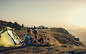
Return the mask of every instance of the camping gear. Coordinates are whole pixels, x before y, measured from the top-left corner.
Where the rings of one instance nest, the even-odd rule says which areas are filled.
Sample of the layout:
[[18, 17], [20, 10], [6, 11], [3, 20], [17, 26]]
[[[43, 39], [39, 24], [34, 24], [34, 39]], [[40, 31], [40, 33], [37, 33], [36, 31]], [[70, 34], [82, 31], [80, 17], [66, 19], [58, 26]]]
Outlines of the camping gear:
[[21, 43], [15, 39], [14, 35], [13, 35], [11, 30], [8, 30], [8, 33], [12, 39], [13, 39], [16, 44], [17, 44]]
[[[1, 35], [0, 40], [0, 46], [9, 47], [14, 47], [21, 46], [23, 41], [22, 41], [14, 31], [15, 31], [15, 29], [8, 27], [7, 27], [1, 31], [0, 32], [0, 37]], [[21, 43], [21, 44], [20, 45], [20, 43]]]

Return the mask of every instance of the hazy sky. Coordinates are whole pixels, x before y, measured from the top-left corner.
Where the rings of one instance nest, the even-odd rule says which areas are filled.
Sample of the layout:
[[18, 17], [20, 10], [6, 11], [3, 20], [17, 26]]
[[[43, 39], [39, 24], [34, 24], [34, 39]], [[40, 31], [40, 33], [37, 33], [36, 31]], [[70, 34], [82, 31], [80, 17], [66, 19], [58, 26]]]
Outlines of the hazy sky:
[[86, 0], [0, 0], [0, 20], [2, 20], [13, 21], [11, 22], [15, 21], [21, 24], [28, 25], [42, 25], [56, 27], [72, 28], [78, 28], [85, 27], [86, 25], [86, 20], [85, 22], [86, 18]]

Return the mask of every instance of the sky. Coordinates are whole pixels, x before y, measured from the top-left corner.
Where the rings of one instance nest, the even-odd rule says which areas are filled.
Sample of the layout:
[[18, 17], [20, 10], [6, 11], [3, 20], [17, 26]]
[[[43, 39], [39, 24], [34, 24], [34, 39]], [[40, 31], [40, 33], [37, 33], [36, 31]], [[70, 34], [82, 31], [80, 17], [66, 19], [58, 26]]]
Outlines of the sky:
[[14, 22], [19, 22], [17, 23], [22, 24], [30, 26], [35, 25], [35, 26], [40, 25], [42, 25], [52, 27], [57, 27], [70, 28], [68, 29], [75, 28], [85, 28], [86, 26], [86, 20], [85, 22], [86, 18], [86, 14], [85, 16], [86, 12], [86, 0], [0, 0], [0, 20], [2, 20]]

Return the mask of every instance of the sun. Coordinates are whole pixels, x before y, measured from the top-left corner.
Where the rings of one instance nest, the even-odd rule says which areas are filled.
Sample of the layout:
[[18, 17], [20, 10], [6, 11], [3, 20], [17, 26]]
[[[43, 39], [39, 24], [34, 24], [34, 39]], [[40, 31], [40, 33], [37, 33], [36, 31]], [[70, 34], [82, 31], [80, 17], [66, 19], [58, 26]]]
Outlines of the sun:
[[72, 14], [70, 18], [71, 23], [75, 25], [82, 26], [86, 26], [86, 8], [81, 8], [76, 10], [75, 10]]

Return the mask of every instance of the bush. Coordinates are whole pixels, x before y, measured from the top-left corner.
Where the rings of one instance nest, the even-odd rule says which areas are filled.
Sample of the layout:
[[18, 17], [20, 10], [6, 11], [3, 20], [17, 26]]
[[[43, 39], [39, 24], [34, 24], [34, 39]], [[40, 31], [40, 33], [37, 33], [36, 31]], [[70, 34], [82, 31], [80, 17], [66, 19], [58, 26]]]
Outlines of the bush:
[[23, 27], [24, 27], [23, 23], [22, 26]]

